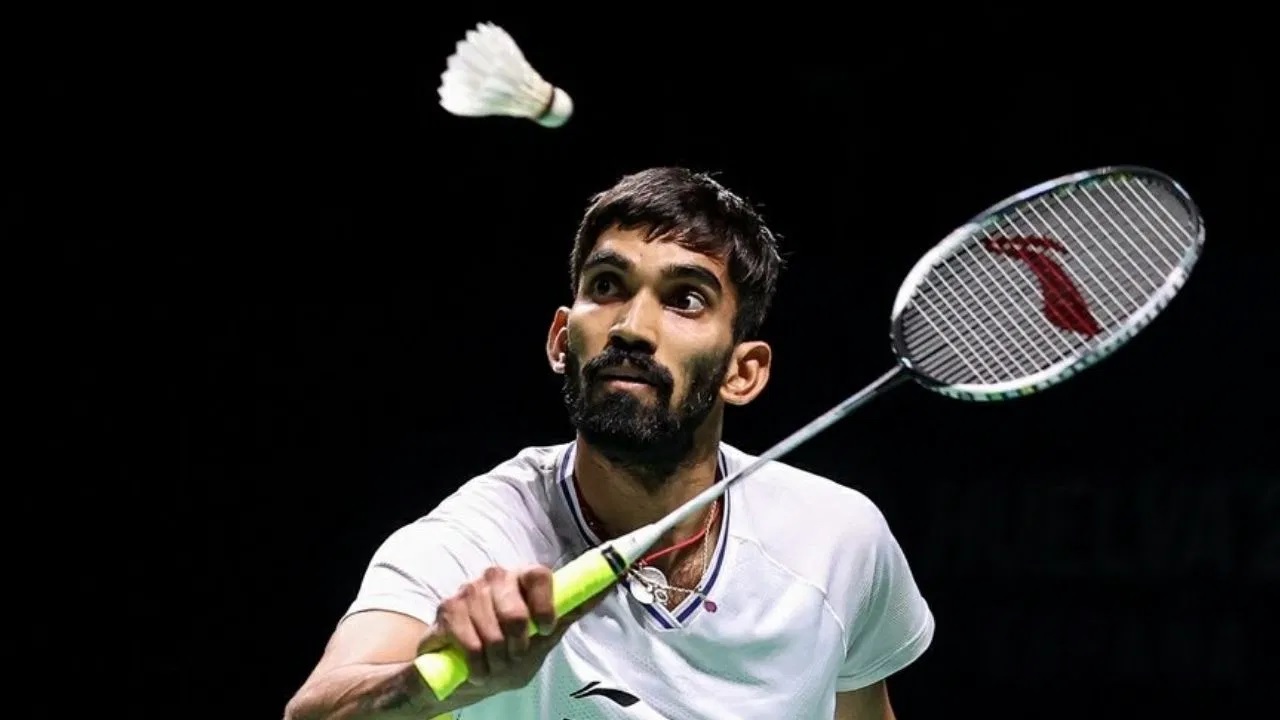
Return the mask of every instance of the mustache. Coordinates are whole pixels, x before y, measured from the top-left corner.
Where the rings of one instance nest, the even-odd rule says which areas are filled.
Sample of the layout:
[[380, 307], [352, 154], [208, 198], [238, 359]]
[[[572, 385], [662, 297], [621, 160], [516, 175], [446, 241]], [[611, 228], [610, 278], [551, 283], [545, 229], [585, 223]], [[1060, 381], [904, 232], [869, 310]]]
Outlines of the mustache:
[[583, 375], [588, 382], [594, 382], [602, 372], [627, 367], [638, 373], [643, 381], [660, 388], [670, 388], [673, 384], [673, 379], [669, 371], [647, 355], [610, 347], [605, 349], [600, 355], [590, 361], [583, 369]]

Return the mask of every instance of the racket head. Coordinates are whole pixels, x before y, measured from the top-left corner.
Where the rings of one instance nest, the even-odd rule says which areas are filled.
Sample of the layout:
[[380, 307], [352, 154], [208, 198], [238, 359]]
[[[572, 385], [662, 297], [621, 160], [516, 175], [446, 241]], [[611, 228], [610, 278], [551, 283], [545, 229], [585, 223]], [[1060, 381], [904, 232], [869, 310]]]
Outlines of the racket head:
[[1055, 178], [1003, 199], [955, 230], [920, 259], [903, 280], [891, 313], [891, 344], [898, 361], [921, 385], [950, 398], [972, 401], [1000, 401], [1026, 396], [1059, 384], [1113, 353], [1153, 321], [1183, 286], [1204, 249], [1205, 225], [1198, 207], [1183, 187], [1168, 175], [1140, 166], [1107, 166]]

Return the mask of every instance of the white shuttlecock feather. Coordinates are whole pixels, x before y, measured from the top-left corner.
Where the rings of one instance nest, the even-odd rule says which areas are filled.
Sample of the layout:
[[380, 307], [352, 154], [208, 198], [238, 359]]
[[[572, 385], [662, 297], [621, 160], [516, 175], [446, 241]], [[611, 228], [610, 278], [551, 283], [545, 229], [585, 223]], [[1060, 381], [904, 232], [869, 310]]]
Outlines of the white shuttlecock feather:
[[455, 53], [448, 58], [446, 70], [442, 73], [439, 94], [441, 106], [450, 113], [464, 117], [504, 116], [530, 119], [545, 127], [556, 128], [567, 122], [573, 111], [573, 104], [569, 95], [540, 76], [529, 63], [512, 37], [500, 27], [491, 23], [480, 23], [457, 43]]

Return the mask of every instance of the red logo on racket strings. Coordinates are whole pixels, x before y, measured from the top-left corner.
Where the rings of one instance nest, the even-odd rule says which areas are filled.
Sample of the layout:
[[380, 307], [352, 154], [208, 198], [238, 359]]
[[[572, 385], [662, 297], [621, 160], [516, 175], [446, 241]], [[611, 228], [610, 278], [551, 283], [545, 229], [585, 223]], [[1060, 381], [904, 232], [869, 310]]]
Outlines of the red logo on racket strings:
[[1043, 311], [1047, 320], [1055, 326], [1090, 337], [1100, 333], [1102, 329], [1090, 311], [1086, 301], [1074, 283], [1064, 270], [1048, 253], [1050, 249], [1066, 253], [1065, 247], [1053, 239], [1037, 237], [1001, 238], [984, 238], [983, 245], [989, 251], [1022, 261], [1037, 278], [1043, 298]]

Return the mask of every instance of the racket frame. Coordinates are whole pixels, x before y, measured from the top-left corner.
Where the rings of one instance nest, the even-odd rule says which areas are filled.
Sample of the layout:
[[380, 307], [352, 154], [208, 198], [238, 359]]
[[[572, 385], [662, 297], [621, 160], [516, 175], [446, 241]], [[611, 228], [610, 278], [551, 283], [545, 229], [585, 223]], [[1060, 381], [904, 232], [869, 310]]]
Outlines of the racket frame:
[[[954, 399], [976, 402], [998, 402], [1027, 396], [1058, 385], [1112, 354], [1150, 324], [1179, 292], [1202, 253], [1206, 235], [1205, 223], [1197, 205], [1184, 187], [1167, 174], [1139, 165], [1111, 165], [1076, 172], [1045, 181], [999, 201], [954, 230], [922, 256], [907, 274], [896, 295], [891, 314], [890, 330], [891, 348], [900, 366], [920, 385], [934, 392]], [[1087, 183], [1117, 176], [1152, 179], [1167, 187], [1183, 205], [1196, 226], [1194, 239], [1164, 282], [1139, 309], [1131, 314], [1119, 327], [1076, 357], [1067, 357], [1036, 373], [1019, 379], [995, 383], [943, 383], [919, 370], [912, 364], [904, 335], [904, 312], [928, 273], [936, 266], [951, 256], [958, 247], [973, 242], [973, 237], [993, 218], [1001, 215], [1011, 208], [1049, 194], [1063, 193]]]

